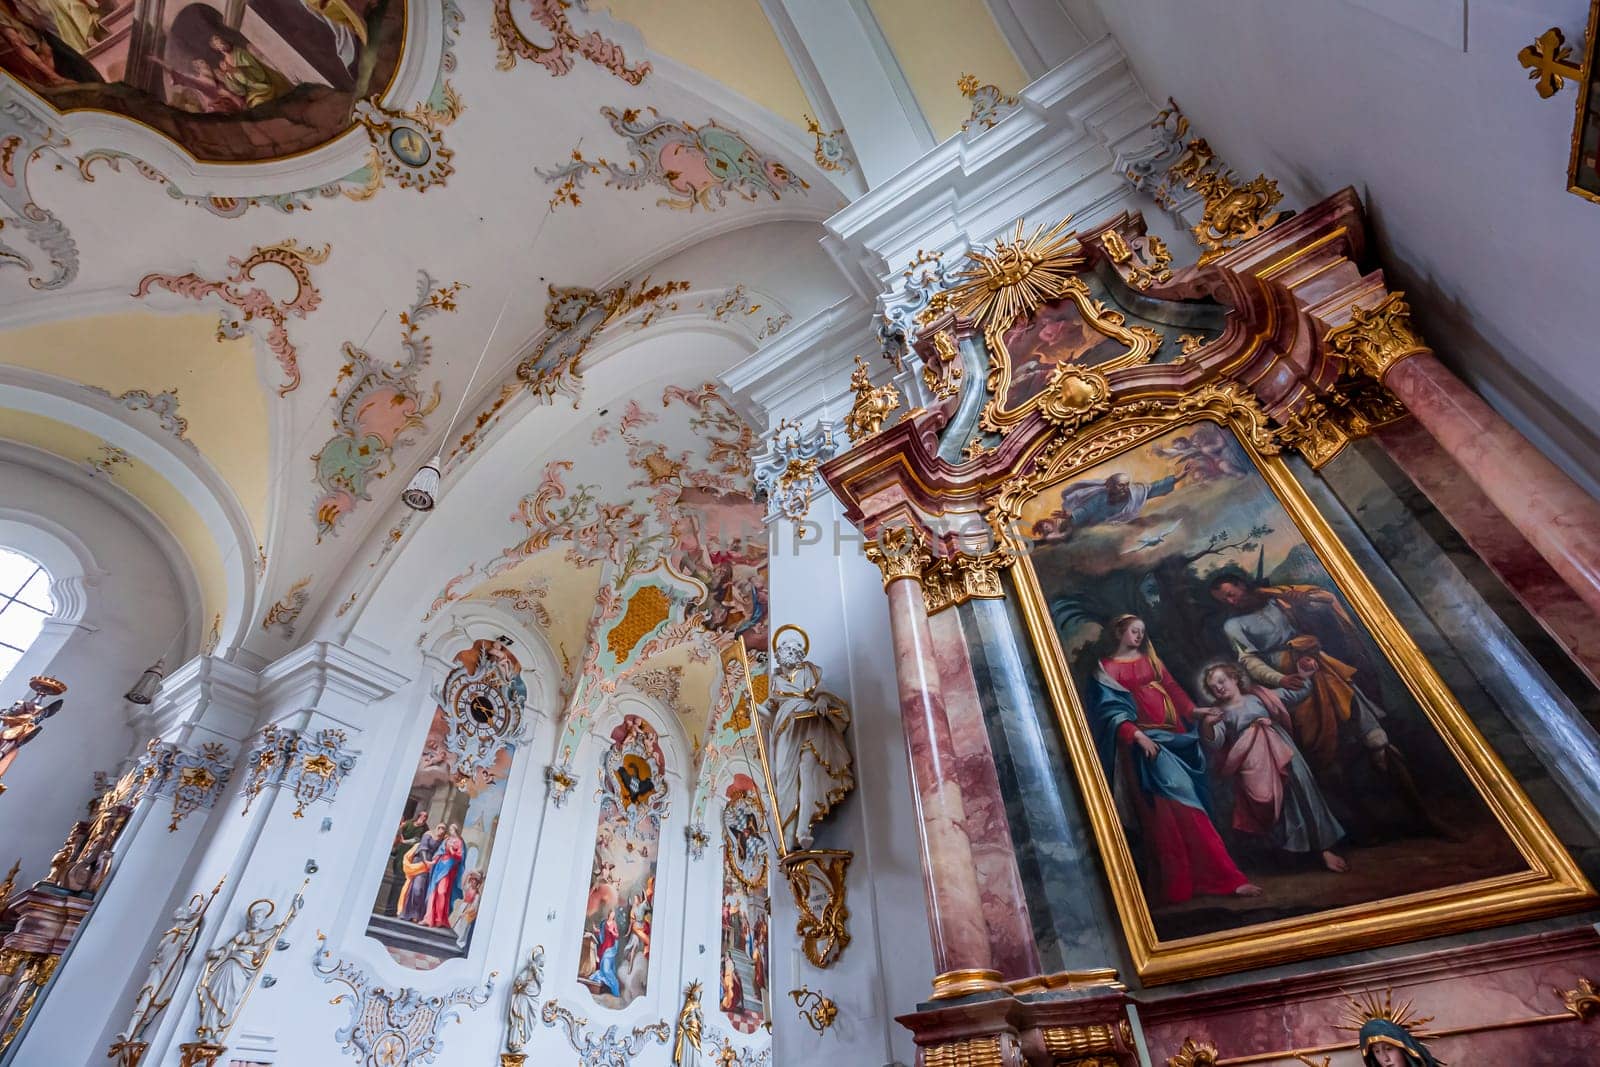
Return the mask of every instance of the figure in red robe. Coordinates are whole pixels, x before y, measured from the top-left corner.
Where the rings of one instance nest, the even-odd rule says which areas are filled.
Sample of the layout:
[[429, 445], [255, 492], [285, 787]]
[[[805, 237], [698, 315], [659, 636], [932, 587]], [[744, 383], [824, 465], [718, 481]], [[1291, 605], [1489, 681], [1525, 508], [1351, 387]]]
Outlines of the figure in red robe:
[[1116, 642], [1111, 654], [1101, 659], [1092, 685], [1091, 712], [1097, 749], [1113, 789], [1130, 793], [1143, 834], [1152, 891], [1165, 903], [1182, 903], [1197, 895], [1259, 895], [1262, 890], [1244, 877], [1227, 851], [1210, 817], [1204, 753], [1194, 719], [1194, 705], [1148, 642], [1144, 621], [1126, 614], [1112, 621], [1109, 630]]
[[451, 911], [461, 895], [461, 873], [464, 860], [464, 843], [460, 835], [460, 825], [450, 825], [448, 837], [436, 855], [430, 874], [425, 924], [432, 927], [449, 928]]

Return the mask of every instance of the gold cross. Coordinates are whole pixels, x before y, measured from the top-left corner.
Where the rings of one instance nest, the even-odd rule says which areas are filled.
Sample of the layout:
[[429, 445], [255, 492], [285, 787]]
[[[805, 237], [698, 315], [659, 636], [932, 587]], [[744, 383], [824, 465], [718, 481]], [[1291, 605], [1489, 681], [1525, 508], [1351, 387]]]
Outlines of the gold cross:
[[1518, 62], [1529, 71], [1529, 80], [1534, 81], [1540, 98], [1550, 98], [1565, 85], [1566, 79], [1581, 79], [1583, 67], [1571, 61], [1572, 48], [1566, 44], [1562, 30], [1553, 26], [1535, 39], [1534, 43], [1521, 49], [1518, 54]]

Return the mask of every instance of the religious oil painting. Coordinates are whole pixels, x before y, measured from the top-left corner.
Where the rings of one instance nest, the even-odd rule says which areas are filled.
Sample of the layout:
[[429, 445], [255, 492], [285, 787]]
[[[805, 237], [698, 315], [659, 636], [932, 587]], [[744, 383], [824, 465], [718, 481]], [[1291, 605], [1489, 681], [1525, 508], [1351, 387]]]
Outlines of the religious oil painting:
[[1010, 365], [1010, 379], [1003, 398], [1003, 408], [1015, 409], [1043, 390], [1056, 369], [1063, 364], [1091, 367], [1116, 359], [1127, 352], [1128, 346], [1122, 341], [1097, 330], [1088, 322], [1075, 301], [1064, 299], [1042, 305], [1030, 315], [1021, 317], [1002, 337]]
[[[1261, 961], [1309, 954], [1312, 943], [1368, 931], [1366, 940], [1338, 942], [1343, 947], [1424, 936], [1403, 928], [1403, 909], [1459, 899], [1465, 908], [1524, 910], [1517, 888], [1570, 902], [1585, 895], [1582, 878], [1406, 633], [1363, 579], [1278, 460], [1255, 460], [1227, 425], [1196, 420], [1051, 484], [1024, 507], [1020, 532], [1032, 539], [1024, 566], [1024, 597], [1097, 827], [1140, 972], [1158, 980], [1249, 966], [1252, 941]], [[1190, 953], [1179, 973], [1163, 974], [1161, 949]]]
[[1600, 203], [1600, 87], [1596, 83], [1600, 78], [1600, 31], [1600, 1], [1591, 4], [1588, 30], [1582, 62], [1583, 79], [1580, 86], [1569, 169], [1569, 191]]
[[768, 853], [765, 816], [756, 783], [749, 776], [740, 774], [728, 788], [722, 819], [723, 881], [718, 1005], [736, 1031], [753, 1034], [771, 1016], [768, 994], [768, 939], [770, 912], [768, 889]]
[[382, 94], [398, 67], [405, 31], [405, 0], [195, 0], [152, 4], [137, 0], [0, 0], [0, 67], [61, 112], [88, 110], [114, 112], [160, 131], [202, 162], [251, 162], [285, 157], [319, 147], [351, 127], [355, 102]]
[[416, 771], [393, 832], [389, 855], [366, 931], [401, 964], [419, 970], [431, 969], [448, 959], [466, 957], [470, 948], [516, 746], [502, 737], [508, 723], [519, 721], [526, 693], [520, 666], [506, 638], [480, 640], [459, 653], [441, 691]]
[[656, 732], [643, 718], [628, 714], [611, 734], [612, 743], [601, 758], [600, 807], [577, 976], [600, 1006], [623, 1009], [647, 991], [655, 888], [662, 824], [668, 812], [663, 755]]

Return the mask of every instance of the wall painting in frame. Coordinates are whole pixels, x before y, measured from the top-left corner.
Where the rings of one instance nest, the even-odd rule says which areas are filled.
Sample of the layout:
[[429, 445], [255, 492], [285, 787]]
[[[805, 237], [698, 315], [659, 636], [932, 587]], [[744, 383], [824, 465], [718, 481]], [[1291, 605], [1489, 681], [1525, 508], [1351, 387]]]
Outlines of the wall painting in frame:
[[1423, 655], [1344, 550], [1282, 462], [1233, 429], [1238, 407], [1219, 393], [1209, 416], [1201, 402], [1163, 424], [1144, 416], [1096, 423], [1049, 467], [1007, 487], [1016, 531], [1030, 540], [1013, 573], [1088, 807], [1136, 968], [1147, 985], [1412, 939], [1580, 907], [1594, 896], [1585, 879]]
[[1600, 87], [1595, 84], [1600, 78], [1600, 0], [1591, 0], [1586, 39], [1583, 45], [1576, 114], [1572, 138], [1568, 180], [1568, 191], [1600, 204]]

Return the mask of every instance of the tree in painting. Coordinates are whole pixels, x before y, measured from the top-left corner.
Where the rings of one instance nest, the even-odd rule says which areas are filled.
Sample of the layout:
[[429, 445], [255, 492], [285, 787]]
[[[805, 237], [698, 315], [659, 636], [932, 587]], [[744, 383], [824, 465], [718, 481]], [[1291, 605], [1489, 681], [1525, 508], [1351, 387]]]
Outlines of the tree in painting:
[[1138, 869], [1157, 933], [1163, 940], [1203, 934], [1489, 878], [1523, 869], [1522, 859], [1421, 706], [1230, 431], [1203, 421], [1162, 435], [1040, 495], [1023, 513], [1024, 528], [1033, 534], [1032, 561]]
[[662, 822], [668, 813], [663, 754], [655, 730], [640, 716], [627, 715], [611, 734], [612, 744], [602, 756], [599, 816], [577, 976], [601, 1006], [622, 1009], [646, 992], [650, 954], [656, 872]]
[[740, 773], [728, 788], [722, 817], [723, 877], [718, 999], [720, 1008], [738, 1032], [752, 1034], [770, 1017], [768, 998], [768, 936], [770, 908], [767, 885], [768, 855], [761, 798], [752, 779]]
[[466, 956], [470, 945], [515, 749], [505, 734], [490, 733], [493, 724], [518, 723], [527, 694], [519, 663], [509, 647], [509, 637], [478, 640], [455, 656], [456, 665], [446, 678], [394, 836], [367, 930], [402, 965], [428, 970], [447, 959]]
[[201, 160], [251, 161], [280, 157], [319, 146], [350, 127], [355, 101], [381, 93], [398, 65], [405, 23], [404, 0], [217, 0], [159, 4], [128, 0], [0, 0], [0, 67], [62, 111], [94, 109], [119, 113], [158, 129]]

